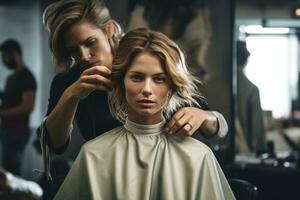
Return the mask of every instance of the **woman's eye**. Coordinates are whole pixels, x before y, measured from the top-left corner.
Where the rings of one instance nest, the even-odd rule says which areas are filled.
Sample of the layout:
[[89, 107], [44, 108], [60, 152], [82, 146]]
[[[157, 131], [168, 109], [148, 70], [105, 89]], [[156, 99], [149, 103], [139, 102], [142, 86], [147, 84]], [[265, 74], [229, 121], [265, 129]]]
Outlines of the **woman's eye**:
[[164, 76], [156, 76], [158, 77], [154, 77], [154, 81], [158, 83], [164, 83], [165, 82], [167, 78]]
[[144, 80], [142, 79], [144, 78], [140, 75], [139, 75], [135, 74], [137, 75], [132, 75], [131, 74], [130, 79], [136, 82]]

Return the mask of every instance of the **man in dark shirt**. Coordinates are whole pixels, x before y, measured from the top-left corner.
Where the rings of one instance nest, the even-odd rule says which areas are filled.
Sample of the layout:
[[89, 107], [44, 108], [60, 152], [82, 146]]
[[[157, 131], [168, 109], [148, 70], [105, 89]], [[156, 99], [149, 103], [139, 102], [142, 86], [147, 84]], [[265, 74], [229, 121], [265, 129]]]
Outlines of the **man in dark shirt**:
[[0, 50], [3, 63], [9, 70], [13, 70], [13, 73], [7, 78], [4, 91], [2, 97], [2, 104], [0, 107], [0, 112], [1, 124], [0, 129], [2, 141], [2, 149], [3, 167], [7, 170], [17, 175], [20, 175], [20, 168], [25, 146], [28, 140], [30, 131], [29, 126], [29, 116], [34, 107], [36, 88], [36, 82], [34, 77], [25, 65], [22, 58], [22, 52], [20, 44], [16, 40], [8, 39], [0, 45]]

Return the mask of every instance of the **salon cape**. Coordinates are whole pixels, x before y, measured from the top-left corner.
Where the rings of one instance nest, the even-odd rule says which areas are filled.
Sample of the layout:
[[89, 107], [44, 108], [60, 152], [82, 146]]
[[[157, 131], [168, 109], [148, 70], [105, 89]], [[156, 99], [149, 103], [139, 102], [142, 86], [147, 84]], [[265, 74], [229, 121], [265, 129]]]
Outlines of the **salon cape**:
[[118, 127], [84, 144], [71, 169], [57, 193], [54, 199], [71, 200], [87, 200], [91, 199], [98, 200], [112, 200], [116, 199], [133, 200], [196, 200], [194, 199], [210, 200], [235, 199], [228, 183], [220, 167], [211, 150], [203, 143], [190, 137], [169, 136], [163, 133], [165, 122], [153, 125], [145, 125], [137, 124], [127, 120], [124, 126]]

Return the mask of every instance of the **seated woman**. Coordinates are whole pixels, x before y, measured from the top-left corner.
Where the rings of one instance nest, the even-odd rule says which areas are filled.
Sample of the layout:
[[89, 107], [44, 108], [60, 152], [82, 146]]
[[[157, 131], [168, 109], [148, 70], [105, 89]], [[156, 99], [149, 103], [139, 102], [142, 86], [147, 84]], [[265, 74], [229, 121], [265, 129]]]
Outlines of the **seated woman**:
[[73, 166], [54, 199], [95, 199], [99, 200], [116, 199], [143, 200], [154, 199], [173, 200], [177, 199], [182, 200], [197, 199], [209, 200], [234, 199], [233, 194], [223, 173], [211, 150], [204, 144], [192, 138], [174, 134], [170, 135], [163, 132], [165, 121], [164, 117], [170, 114], [183, 104], [197, 104], [194, 98], [198, 96], [195, 78], [187, 70], [183, 53], [174, 42], [161, 33], [142, 29], [137, 29], [127, 33], [121, 41], [113, 62], [113, 89], [110, 94], [109, 102], [111, 111], [124, 125], [116, 128], [84, 144]]

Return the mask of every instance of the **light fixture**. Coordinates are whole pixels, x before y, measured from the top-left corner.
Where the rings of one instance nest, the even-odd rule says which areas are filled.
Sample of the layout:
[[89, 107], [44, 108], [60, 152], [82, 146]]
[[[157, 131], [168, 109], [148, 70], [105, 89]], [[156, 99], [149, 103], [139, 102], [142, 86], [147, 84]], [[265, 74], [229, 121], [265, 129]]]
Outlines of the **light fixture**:
[[260, 25], [246, 25], [248, 26], [240, 27], [240, 32], [243, 32], [249, 34], [286, 34], [290, 33], [290, 29], [285, 27], [264, 27]]
[[292, 8], [291, 13], [292, 17], [296, 18], [300, 18], [300, 2], [299, 1], [295, 3]]

